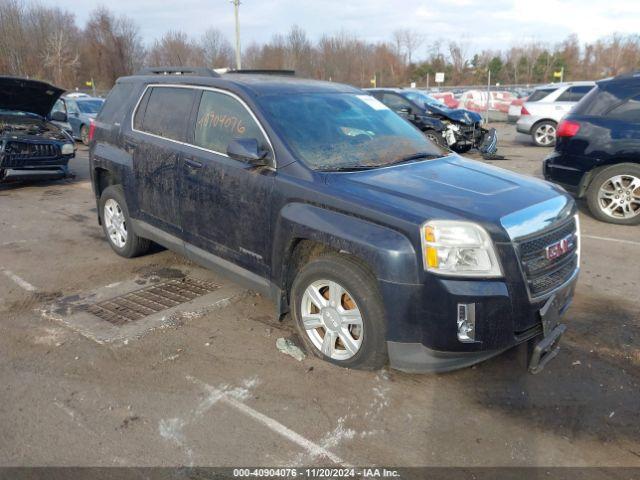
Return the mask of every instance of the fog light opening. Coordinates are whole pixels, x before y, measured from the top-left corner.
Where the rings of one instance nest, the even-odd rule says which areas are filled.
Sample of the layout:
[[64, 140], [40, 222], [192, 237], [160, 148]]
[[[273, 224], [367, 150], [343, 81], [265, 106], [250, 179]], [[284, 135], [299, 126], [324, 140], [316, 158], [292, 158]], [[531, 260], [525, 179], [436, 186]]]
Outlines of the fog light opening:
[[475, 342], [475, 302], [470, 304], [458, 304], [457, 323], [457, 336], [459, 341], [465, 343]]

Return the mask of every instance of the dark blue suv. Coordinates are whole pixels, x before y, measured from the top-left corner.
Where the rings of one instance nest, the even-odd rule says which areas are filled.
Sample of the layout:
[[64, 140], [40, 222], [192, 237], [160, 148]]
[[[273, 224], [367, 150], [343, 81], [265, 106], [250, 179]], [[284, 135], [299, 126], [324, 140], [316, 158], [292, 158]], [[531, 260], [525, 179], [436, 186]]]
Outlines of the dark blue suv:
[[620, 224], [640, 224], [640, 72], [600, 81], [574, 108], [558, 125], [555, 151], [544, 162], [544, 178], [560, 184], [580, 198], [586, 197], [590, 209], [594, 216], [603, 221]]
[[273, 299], [279, 318], [290, 311], [307, 350], [342, 367], [379, 368], [389, 361], [392, 367], [412, 372], [443, 371], [470, 365], [524, 342], [531, 345], [530, 371], [539, 371], [556, 353], [565, 326], [558, 321], [571, 301], [579, 269], [579, 230], [574, 201], [561, 189], [543, 181], [525, 177], [442, 151], [418, 130], [373, 97], [351, 86], [280, 76], [161, 68], [118, 80], [91, 129], [90, 166], [100, 221], [113, 250], [127, 258], [145, 253], [151, 240], [225, 275]]

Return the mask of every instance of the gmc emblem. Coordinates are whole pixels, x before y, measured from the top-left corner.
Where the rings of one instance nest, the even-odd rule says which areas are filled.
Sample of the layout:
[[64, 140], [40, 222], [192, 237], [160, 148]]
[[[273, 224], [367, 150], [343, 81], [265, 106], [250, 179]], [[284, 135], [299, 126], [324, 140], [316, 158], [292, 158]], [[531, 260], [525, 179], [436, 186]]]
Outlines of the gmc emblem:
[[573, 245], [573, 234], [570, 234], [557, 242], [547, 246], [545, 250], [547, 260], [553, 260], [558, 258], [564, 255], [569, 252]]

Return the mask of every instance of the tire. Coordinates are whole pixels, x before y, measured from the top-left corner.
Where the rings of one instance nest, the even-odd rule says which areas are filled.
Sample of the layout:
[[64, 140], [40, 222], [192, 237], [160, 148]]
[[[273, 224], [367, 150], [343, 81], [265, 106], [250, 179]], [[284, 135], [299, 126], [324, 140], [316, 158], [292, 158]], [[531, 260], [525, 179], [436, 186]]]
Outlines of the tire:
[[553, 147], [556, 142], [556, 132], [557, 124], [553, 121], [545, 121], [547, 120], [536, 123], [532, 128], [531, 133], [532, 139], [535, 145], [541, 147]]
[[[383, 367], [387, 361], [385, 312], [382, 299], [374, 276], [357, 261], [346, 255], [341, 255], [330, 253], [314, 258], [299, 270], [293, 282], [290, 293], [291, 311], [298, 332], [307, 350], [329, 362], [342, 367], [373, 370]], [[331, 304], [333, 293], [338, 302]], [[305, 328], [304, 317], [311, 328]], [[309, 289], [315, 291], [314, 295], [308, 295]], [[324, 305], [322, 309], [318, 308], [317, 303]], [[358, 314], [362, 322], [358, 326]]]
[[635, 225], [640, 224], [640, 164], [624, 163], [605, 168], [596, 174], [589, 186], [586, 193], [587, 203], [592, 214], [599, 220], [611, 223], [625, 225]]
[[89, 129], [87, 125], [82, 125], [80, 129], [80, 137], [83, 144], [87, 146], [89, 145], [89, 137], [88, 139], [89, 133]]
[[458, 145], [454, 144], [455, 145], [452, 145], [451, 149], [457, 153], [462, 154], [466, 153], [472, 149], [472, 145], [466, 144], [462, 145]]
[[103, 192], [100, 198], [99, 205], [100, 216], [104, 234], [112, 249], [119, 255], [123, 257], [130, 258], [142, 255], [148, 251], [150, 246], [150, 241], [136, 235], [131, 226], [130, 217], [122, 189], [120, 186], [109, 186]]
[[442, 134], [432, 129], [428, 129], [423, 131], [424, 135], [431, 141], [438, 146], [442, 148], [448, 149], [449, 148]]

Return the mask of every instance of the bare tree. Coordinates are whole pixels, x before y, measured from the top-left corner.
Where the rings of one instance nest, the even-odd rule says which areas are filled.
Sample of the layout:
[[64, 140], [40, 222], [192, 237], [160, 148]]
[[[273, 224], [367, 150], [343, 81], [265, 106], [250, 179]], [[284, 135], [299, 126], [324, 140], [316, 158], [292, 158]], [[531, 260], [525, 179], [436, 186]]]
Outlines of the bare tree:
[[211, 68], [222, 68], [229, 67], [232, 63], [234, 52], [232, 45], [223, 35], [220, 31], [214, 28], [210, 28], [201, 36], [200, 44], [206, 65]]

